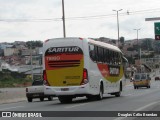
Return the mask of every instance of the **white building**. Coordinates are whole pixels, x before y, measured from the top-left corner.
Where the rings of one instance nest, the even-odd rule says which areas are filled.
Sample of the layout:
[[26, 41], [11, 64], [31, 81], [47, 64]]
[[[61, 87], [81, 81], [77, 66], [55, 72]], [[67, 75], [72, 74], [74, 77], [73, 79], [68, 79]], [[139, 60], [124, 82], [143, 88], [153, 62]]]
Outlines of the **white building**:
[[18, 54], [18, 50], [15, 48], [5, 48], [4, 51], [4, 56], [10, 56], [16, 54]]

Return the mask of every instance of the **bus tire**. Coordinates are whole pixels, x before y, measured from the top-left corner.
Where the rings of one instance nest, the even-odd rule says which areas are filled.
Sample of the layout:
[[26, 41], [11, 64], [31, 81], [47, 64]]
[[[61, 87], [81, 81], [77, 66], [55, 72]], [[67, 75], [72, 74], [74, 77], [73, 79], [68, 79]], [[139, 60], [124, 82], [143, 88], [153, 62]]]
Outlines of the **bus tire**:
[[31, 97], [27, 97], [28, 102], [32, 102], [32, 98]]
[[96, 96], [97, 100], [102, 100], [103, 98], [103, 91], [104, 93], [103, 89], [104, 91], [103, 87], [103, 83], [101, 82], [100, 86], [100, 90], [98, 95]]
[[94, 100], [94, 96], [92, 95], [88, 95], [86, 96], [87, 100], [91, 101]]
[[40, 97], [40, 101], [44, 101], [44, 97]]
[[122, 82], [120, 82], [120, 85], [119, 92], [117, 92], [114, 94], [116, 97], [120, 97], [121, 96], [122, 86]]
[[116, 93], [115, 94], [116, 97], [120, 97], [121, 96], [121, 92], [120, 91]]
[[52, 95], [51, 97], [50, 95], [48, 98], [48, 101], [52, 101], [53, 99]]
[[72, 97], [63, 96], [59, 96], [58, 98], [61, 103], [71, 103], [72, 101]]
[[123, 86], [121, 81], [120, 84], [120, 91], [124, 90], [123, 89], [123, 87], [121, 86]]

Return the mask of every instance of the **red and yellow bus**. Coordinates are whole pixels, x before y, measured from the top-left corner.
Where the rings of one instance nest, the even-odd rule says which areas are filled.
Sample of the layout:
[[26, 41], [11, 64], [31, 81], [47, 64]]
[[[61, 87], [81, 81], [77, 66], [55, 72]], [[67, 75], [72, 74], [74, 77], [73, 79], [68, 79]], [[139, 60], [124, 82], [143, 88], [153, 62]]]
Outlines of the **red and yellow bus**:
[[125, 79], [124, 70], [125, 59], [123, 60], [124, 57], [121, 51], [118, 47], [102, 42], [90, 39], [80, 38], [59, 38], [55, 39], [49, 39], [44, 42], [43, 47], [43, 76], [45, 87], [45, 94], [50, 95], [54, 95], [58, 97], [61, 103], [71, 102], [73, 98], [82, 96], [86, 96], [89, 99], [94, 97], [100, 100], [103, 98], [103, 94], [109, 94], [117, 96], [120, 96], [124, 83]]

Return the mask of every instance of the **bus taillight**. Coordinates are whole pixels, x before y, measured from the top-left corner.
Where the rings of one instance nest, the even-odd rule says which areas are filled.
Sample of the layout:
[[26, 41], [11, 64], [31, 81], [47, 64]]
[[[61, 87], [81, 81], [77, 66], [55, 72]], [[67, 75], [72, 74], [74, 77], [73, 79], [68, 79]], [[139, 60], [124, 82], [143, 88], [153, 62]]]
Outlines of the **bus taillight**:
[[89, 82], [88, 77], [88, 73], [87, 69], [84, 68], [83, 71], [83, 78], [81, 84], [82, 85], [87, 84]]
[[44, 85], [50, 86], [49, 85], [47, 78], [46, 70], [43, 70], [43, 77]]

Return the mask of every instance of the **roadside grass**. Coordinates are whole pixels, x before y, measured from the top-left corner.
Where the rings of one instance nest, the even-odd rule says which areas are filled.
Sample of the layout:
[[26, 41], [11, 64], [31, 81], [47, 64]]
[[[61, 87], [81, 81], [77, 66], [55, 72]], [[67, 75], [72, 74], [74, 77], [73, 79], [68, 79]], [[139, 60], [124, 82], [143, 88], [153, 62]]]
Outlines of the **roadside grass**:
[[0, 72], [0, 88], [13, 87], [19, 87], [28, 86], [26, 85], [32, 82], [31, 78], [21, 73], [17, 73], [13, 72], [15, 73], [8, 71], [2, 71], [4, 72]]
[[32, 82], [32, 80], [24, 78], [22, 78], [16, 79], [12, 77], [7, 77], [9, 78], [1, 79], [0, 82], [0, 88], [13, 87], [21, 87], [25, 86], [30, 83]]

